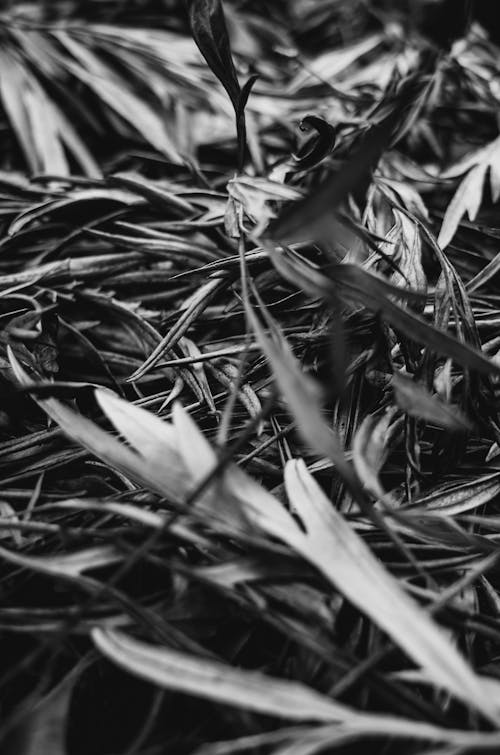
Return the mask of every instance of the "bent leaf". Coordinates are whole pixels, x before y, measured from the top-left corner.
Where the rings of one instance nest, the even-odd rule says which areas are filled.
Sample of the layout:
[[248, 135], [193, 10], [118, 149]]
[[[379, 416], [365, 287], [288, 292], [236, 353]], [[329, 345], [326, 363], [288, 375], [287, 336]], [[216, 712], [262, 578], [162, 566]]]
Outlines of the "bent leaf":
[[384, 631], [426, 672], [437, 686], [448, 691], [467, 704], [479, 708], [491, 721], [500, 722], [498, 707], [482, 685], [481, 680], [451, 643], [446, 635], [425, 611], [421, 609], [386, 570], [361, 538], [333, 506], [300, 460], [289, 461], [285, 470], [286, 490], [291, 503], [306, 528], [307, 536], [290, 544], [321, 571], [337, 589]]

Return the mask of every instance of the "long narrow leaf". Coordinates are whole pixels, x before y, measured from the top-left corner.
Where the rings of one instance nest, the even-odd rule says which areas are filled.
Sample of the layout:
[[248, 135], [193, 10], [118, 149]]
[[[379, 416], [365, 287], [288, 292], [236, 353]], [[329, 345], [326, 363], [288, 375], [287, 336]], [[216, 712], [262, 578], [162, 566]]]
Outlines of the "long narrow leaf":
[[221, 0], [186, 0], [191, 30], [194, 39], [204, 58], [227, 92], [235, 111], [238, 140], [238, 160], [240, 172], [242, 170], [246, 140], [244, 110], [255, 76], [248, 80], [242, 92], [239, 84], [232, 56], [228, 32]]
[[293, 720], [340, 721], [355, 715], [346, 707], [320, 694], [300, 683], [276, 679], [260, 673], [236, 669], [218, 662], [190, 656], [168, 648], [149, 645], [115, 631], [94, 629], [92, 633], [93, 640], [100, 651], [123, 668], [159, 686], [258, 712], [262, 714], [277, 716]]
[[333, 585], [392, 638], [430, 677], [437, 686], [447, 690], [467, 704], [479, 709], [498, 725], [500, 718], [498, 706], [487, 692], [480, 679], [431, 618], [408, 596], [374, 556], [366, 544], [332, 505], [301, 461], [289, 461], [285, 471], [286, 489], [292, 505], [302, 519], [308, 535], [302, 542], [299, 538], [293, 545], [331, 581]]

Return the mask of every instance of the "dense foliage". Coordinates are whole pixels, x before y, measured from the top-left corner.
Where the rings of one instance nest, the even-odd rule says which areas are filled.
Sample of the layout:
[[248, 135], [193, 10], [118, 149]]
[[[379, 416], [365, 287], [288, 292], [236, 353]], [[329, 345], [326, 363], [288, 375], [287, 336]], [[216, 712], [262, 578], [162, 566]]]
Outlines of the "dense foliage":
[[499, 222], [500, 176], [500, 33], [485, 3], [371, 0], [272, 0], [266, 3], [206, 0], [58, 0], [0, 3], [0, 370], [0, 550], [1, 576], [0, 751], [9, 755], [159, 755], [163, 753], [310, 755], [318, 752], [451, 755], [500, 751], [500, 491], [498, 385], [500, 373]]

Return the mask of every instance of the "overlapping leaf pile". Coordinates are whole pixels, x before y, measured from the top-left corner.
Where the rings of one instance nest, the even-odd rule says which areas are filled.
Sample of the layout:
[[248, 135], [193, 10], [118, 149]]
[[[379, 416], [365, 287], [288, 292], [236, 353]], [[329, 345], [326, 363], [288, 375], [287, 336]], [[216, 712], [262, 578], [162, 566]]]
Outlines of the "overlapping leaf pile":
[[5, 146], [0, 164], [0, 419], [1, 705], [1, 751], [9, 754], [168, 753], [309, 755], [318, 752], [434, 753], [495, 752], [500, 748], [500, 576], [498, 555], [500, 474], [498, 245], [500, 57], [482, 11], [463, 3], [446, 26], [450, 4], [334, 1], [246, 2], [63, 2], [3, 4], [0, 10], [0, 123]]

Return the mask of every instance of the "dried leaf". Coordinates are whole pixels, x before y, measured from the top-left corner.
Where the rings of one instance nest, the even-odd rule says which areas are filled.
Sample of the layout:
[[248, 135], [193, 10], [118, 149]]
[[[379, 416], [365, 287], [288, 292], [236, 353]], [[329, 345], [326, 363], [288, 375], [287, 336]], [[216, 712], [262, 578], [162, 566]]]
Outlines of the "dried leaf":
[[[500, 136], [490, 144], [477, 152], [475, 158], [477, 162], [469, 171], [458, 187], [446, 211], [438, 238], [438, 243], [441, 248], [446, 248], [453, 238], [464, 215], [466, 212], [471, 221], [476, 219], [481, 203], [485, 179], [489, 168], [491, 169], [491, 184], [493, 201], [497, 201], [500, 191], [497, 186], [497, 168], [500, 152]], [[453, 169], [444, 174], [444, 178], [453, 174]], [[465, 167], [466, 163], [460, 167]]]
[[107, 657], [126, 670], [161, 687], [240, 707], [266, 715], [271, 715], [293, 720], [339, 721], [349, 718], [354, 714], [346, 707], [299, 683], [277, 679], [260, 673], [238, 669], [215, 661], [198, 658], [164, 647], [150, 645], [131, 638], [124, 633], [96, 628], [92, 632], [93, 641], [99, 650]]
[[491, 474], [482, 476], [478, 479], [462, 480], [457, 484], [447, 485], [443, 487], [439, 487], [427, 495], [417, 498], [414, 502], [416, 509], [425, 512], [436, 512], [440, 515], [452, 517], [482, 506], [495, 498], [500, 492], [500, 473], [496, 472]]
[[339, 472], [350, 487], [354, 495], [361, 494], [361, 488], [354, 470], [346, 458], [339, 439], [333, 430], [328, 427], [322, 414], [321, 397], [319, 386], [312, 378], [303, 372], [288, 344], [275, 326], [275, 340], [273, 341], [267, 337], [259, 321], [251, 307], [247, 307], [247, 315], [261, 347], [272, 367], [274, 375], [287, 401], [297, 423], [298, 428], [304, 439], [316, 452], [331, 459]]
[[395, 398], [398, 406], [410, 416], [425, 420], [433, 424], [451, 431], [465, 432], [472, 429], [472, 425], [458, 407], [449, 405], [444, 401], [428, 392], [423, 385], [400, 373], [394, 373], [392, 380]]
[[324, 574], [335, 587], [391, 637], [430, 677], [436, 686], [447, 690], [468, 705], [472, 704], [494, 721], [500, 720], [498, 707], [482, 685], [480, 680], [435, 622], [409, 596], [375, 557], [366, 544], [334, 507], [308, 472], [302, 461], [290, 461], [285, 469], [285, 483], [290, 502], [303, 522], [307, 533], [302, 542], [299, 538], [291, 545]]
[[322, 118], [314, 115], [307, 115], [302, 120], [299, 126], [300, 131], [308, 133], [312, 128], [316, 131], [317, 137], [314, 141], [312, 146], [309, 146], [309, 141], [303, 146], [293, 155], [294, 161], [293, 170], [298, 171], [307, 170], [313, 167], [326, 157], [333, 150], [336, 140], [336, 133], [335, 129], [332, 125]]
[[0, 555], [7, 560], [18, 565], [50, 576], [72, 578], [78, 578], [85, 572], [122, 561], [123, 553], [113, 546], [97, 546], [93, 548], [81, 550], [68, 554], [48, 556], [35, 556], [16, 553], [0, 546]]
[[365, 417], [355, 434], [352, 445], [352, 457], [354, 466], [360, 480], [367, 490], [376, 498], [382, 500], [392, 506], [396, 504], [384, 490], [379, 479], [379, 474], [387, 458], [389, 451], [390, 434], [389, 429], [395, 414], [395, 408], [391, 407], [380, 417], [369, 415]]
[[285, 244], [289, 244], [307, 241], [328, 241], [334, 233], [339, 222], [334, 211], [342, 201], [364, 184], [380, 158], [385, 147], [389, 144], [392, 134], [392, 128], [395, 122], [393, 113], [386, 121], [379, 125], [372, 126], [368, 132], [362, 139], [359, 146], [343, 167], [306, 198], [294, 202], [283, 209], [278, 218], [270, 223], [265, 235], [271, 240]]

